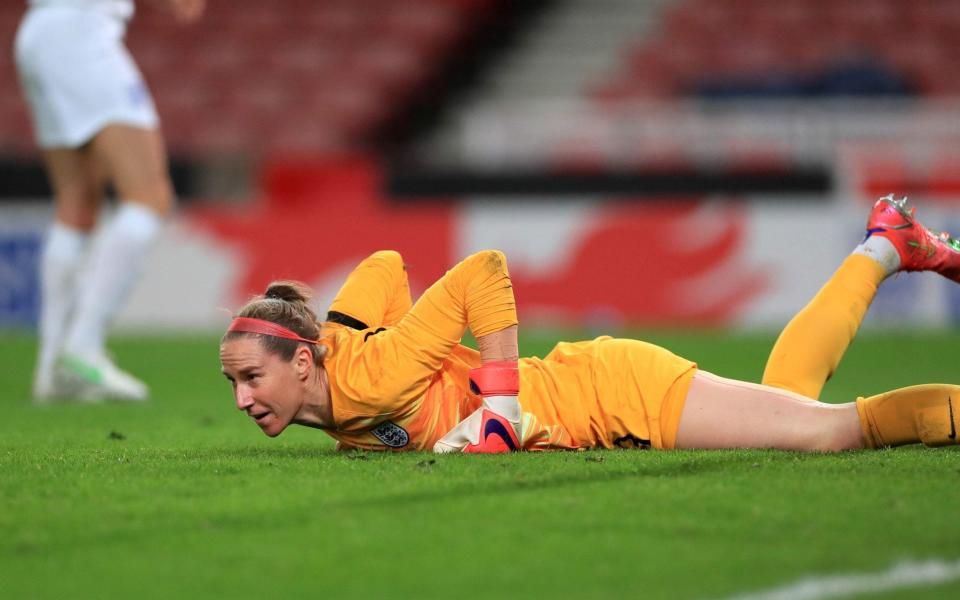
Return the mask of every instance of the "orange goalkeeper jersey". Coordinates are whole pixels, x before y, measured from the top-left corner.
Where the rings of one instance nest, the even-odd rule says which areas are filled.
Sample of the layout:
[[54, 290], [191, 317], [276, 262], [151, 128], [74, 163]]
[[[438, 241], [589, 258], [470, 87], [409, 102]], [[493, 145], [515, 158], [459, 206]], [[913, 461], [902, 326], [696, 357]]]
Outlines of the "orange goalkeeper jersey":
[[[486, 251], [472, 255], [447, 272], [412, 307], [406, 273], [399, 253], [381, 250], [364, 260], [349, 276], [331, 306], [322, 341], [327, 348], [324, 365], [329, 381], [335, 428], [326, 431], [338, 440], [338, 448], [430, 450], [436, 441], [480, 406], [482, 398], [469, 390], [469, 370], [480, 365], [479, 353], [458, 343], [468, 326], [477, 338], [517, 323], [512, 287], [502, 252]], [[591, 341], [558, 344], [546, 358], [522, 358], [519, 362], [521, 382], [519, 398], [522, 411], [522, 445], [527, 450], [597, 447], [672, 447], [683, 401], [696, 365], [661, 348], [641, 341], [603, 337]]]

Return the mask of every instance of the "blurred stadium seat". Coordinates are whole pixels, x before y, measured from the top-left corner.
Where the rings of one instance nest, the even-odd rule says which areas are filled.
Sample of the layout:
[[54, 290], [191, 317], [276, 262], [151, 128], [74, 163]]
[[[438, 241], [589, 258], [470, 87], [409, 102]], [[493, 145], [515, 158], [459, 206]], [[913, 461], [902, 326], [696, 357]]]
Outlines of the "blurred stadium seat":
[[[665, 7], [660, 28], [639, 39], [628, 39], [614, 69], [589, 85], [588, 93], [601, 99], [625, 101], [668, 95], [696, 94], [704, 91], [703, 83], [727, 79], [726, 91], [739, 86], [746, 95], [804, 96], [822, 94], [898, 94], [910, 90], [927, 95], [955, 93], [960, 68], [955, 41], [960, 21], [960, 10], [953, 2], [886, 0], [861, 1], [855, 0], [681, 0]], [[862, 87], [811, 86], [808, 79], [854, 62], [869, 64], [875, 77], [868, 81], [861, 77]], [[904, 80], [906, 86], [892, 85], [878, 76], [886, 70], [890, 81]]]
[[[960, 50], [953, 41], [960, 32], [960, 3], [930, 0], [655, 0], [537, 1], [536, 18], [524, 21], [512, 43], [482, 49], [476, 60], [486, 66], [464, 94], [446, 96], [466, 51], [476, 51], [469, 43], [488, 22], [513, 18], [516, 5], [500, 0], [235, 0], [209, 2], [207, 15], [197, 26], [184, 28], [145, 3], [131, 23], [128, 42], [155, 95], [173, 156], [190, 159], [211, 156], [317, 155], [362, 149], [383, 150], [394, 130], [423, 116], [410, 114], [424, 98], [436, 99], [429, 111], [439, 116], [422, 128], [409, 153], [425, 148], [442, 158], [459, 155], [469, 161], [486, 152], [503, 155], [492, 162], [511, 163], [514, 149], [537, 154], [529, 159], [554, 168], [575, 165], [598, 170], [613, 161], [620, 165], [683, 165], [683, 140], [670, 147], [658, 131], [644, 139], [623, 137], [665, 115], [670, 123], [670, 108], [630, 112], [637, 105], [681, 106], [686, 100], [812, 99], [842, 96], [940, 99], [960, 95]], [[0, 77], [9, 84], [0, 88], [0, 156], [38, 157], [9, 51], [0, 55]], [[11, 39], [25, 6], [20, 1], [0, 5], [0, 39]], [[731, 144], [744, 148], [745, 162], [781, 161], [764, 155], [767, 145], [748, 147], [735, 138]], [[561, 105], [611, 115], [611, 120], [577, 119]], [[510, 115], [523, 122], [526, 138], [500, 134], [488, 121], [500, 119], [503, 132], [517, 131]], [[552, 127], [563, 122], [576, 131], [551, 137]]]
[[[468, 24], [493, 2], [486, 0], [273, 0], [232, 0], [228, 2], [209, 2], [206, 16], [196, 27], [182, 28], [163, 13], [141, 5], [128, 31], [128, 45], [154, 92], [170, 148], [175, 153], [197, 154], [270, 150], [321, 152], [361, 147], [387, 119], [405, 109], [418, 88], [455, 52]], [[6, 85], [0, 95], [0, 151], [12, 155], [35, 154], [26, 111], [16, 85]], [[11, 39], [25, 7], [21, 2], [7, 2], [0, 6], [0, 39]], [[17, 82], [12, 56], [6, 51], [0, 55], [0, 78], [10, 84]]]

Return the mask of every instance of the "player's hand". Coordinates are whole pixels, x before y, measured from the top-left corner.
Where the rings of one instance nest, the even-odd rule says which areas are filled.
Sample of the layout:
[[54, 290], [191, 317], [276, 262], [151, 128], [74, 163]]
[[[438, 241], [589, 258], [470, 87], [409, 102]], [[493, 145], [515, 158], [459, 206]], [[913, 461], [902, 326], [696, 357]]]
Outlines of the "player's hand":
[[521, 412], [518, 399], [519, 389], [519, 373], [516, 360], [487, 363], [471, 372], [471, 385], [483, 395], [483, 405], [462, 421], [435, 444], [433, 452], [442, 453], [462, 451], [468, 453], [498, 453], [516, 451], [522, 449]]
[[[483, 406], [475, 411], [437, 442], [432, 450], [437, 453], [461, 452], [470, 453], [503, 453], [521, 450], [520, 421], [519, 416], [513, 421], [493, 410], [485, 398]], [[516, 397], [509, 397], [508, 401], [516, 402]], [[519, 404], [515, 412], [519, 415]]]

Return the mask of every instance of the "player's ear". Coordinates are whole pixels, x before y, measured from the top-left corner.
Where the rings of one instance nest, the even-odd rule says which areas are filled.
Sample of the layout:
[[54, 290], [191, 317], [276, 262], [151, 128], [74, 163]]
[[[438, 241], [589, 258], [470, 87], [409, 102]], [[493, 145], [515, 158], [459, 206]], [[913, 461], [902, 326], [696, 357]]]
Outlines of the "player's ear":
[[297, 349], [294, 356], [294, 363], [298, 377], [301, 379], [305, 379], [314, 365], [313, 354], [308, 346], [301, 344]]

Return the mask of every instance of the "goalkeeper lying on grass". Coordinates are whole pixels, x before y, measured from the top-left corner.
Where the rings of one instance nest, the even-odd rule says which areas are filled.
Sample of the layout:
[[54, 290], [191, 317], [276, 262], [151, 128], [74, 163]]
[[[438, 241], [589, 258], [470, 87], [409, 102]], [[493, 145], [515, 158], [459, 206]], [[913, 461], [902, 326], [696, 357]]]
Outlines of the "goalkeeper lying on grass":
[[[338, 448], [483, 452], [610, 447], [670, 448], [772, 448], [813, 451], [834, 451], [922, 443], [933, 446], [956, 444], [960, 415], [960, 385], [939, 384], [908, 387], [838, 405], [817, 402], [822, 386], [838, 365], [883, 280], [894, 272], [930, 270], [960, 282], [960, 245], [945, 235], [931, 233], [916, 221], [905, 201], [886, 197], [876, 203], [868, 219], [866, 237], [807, 306], [787, 326], [772, 350], [761, 385], [718, 377], [657, 346], [635, 340], [601, 337], [591, 341], [558, 344], [546, 358], [518, 358], [515, 301], [504, 254], [490, 250], [472, 255], [451, 269], [412, 306], [402, 259], [396, 252], [382, 251], [369, 256], [350, 274], [322, 323], [308, 306], [309, 291], [299, 283], [277, 282], [243, 308], [223, 338], [220, 353], [223, 372], [233, 385], [237, 408], [247, 413], [268, 436], [277, 436], [291, 423], [319, 428], [338, 440]], [[478, 341], [479, 353], [458, 344], [468, 326]]]

